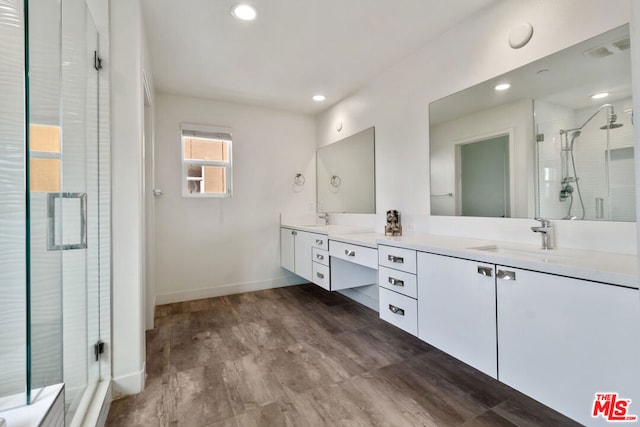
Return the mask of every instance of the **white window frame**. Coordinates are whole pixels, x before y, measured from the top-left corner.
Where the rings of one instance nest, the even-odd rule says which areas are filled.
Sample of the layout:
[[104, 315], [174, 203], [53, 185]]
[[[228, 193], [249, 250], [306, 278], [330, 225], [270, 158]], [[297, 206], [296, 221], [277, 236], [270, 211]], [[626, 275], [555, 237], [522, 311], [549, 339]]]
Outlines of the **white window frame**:
[[[232, 128], [220, 127], [183, 123], [180, 132], [180, 142], [181, 150], [180, 154], [182, 161], [181, 184], [183, 197], [208, 198], [228, 198], [232, 197], [233, 184], [232, 179], [233, 175], [232, 170]], [[190, 193], [188, 187], [188, 169], [189, 165], [212, 166], [224, 167], [226, 172], [225, 179], [226, 188], [224, 193]], [[194, 160], [184, 158], [185, 149], [184, 136], [199, 138], [222, 140], [228, 143], [228, 161]]]

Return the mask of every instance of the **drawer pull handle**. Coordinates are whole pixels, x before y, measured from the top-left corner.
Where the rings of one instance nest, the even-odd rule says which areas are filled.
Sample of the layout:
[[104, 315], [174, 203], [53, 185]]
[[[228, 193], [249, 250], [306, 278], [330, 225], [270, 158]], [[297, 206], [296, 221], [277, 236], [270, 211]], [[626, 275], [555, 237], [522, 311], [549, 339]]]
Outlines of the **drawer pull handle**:
[[395, 263], [404, 263], [404, 259], [405, 258], [392, 255], [388, 255], [388, 261]]
[[498, 270], [497, 273], [497, 278], [500, 279], [504, 280], [515, 281], [516, 279], [516, 274], [514, 271], [502, 270]]
[[317, 259], [322, 260], [324, 260], [324, 256], [320, 254], [316, 254]]
[[353, 250], [345, 250], [345, 255], [349, 256], [350, 257], [354, 257], [355, 255], [355, 251]]
[[402, 309], [391, 304], [389, 304], [389, 309], [392, 313], [404, 316], [405, 312], [404, 309]]
[[404, 281], [402, 280], [396, 279], [392, 277], [390, 277], [389, 276], [388, 281], [391, 285], [397, 286], [404, 287]]
[[317, 239], [315, 240], [317, 245], [323, 245], [323, 240], [319, 239]]
[[477, 269], [478, 274], [479, 274], [486, 277], [492, 277], [493, 273], [493, 268], [489, 267], [482, 266], [478, 266]]
[[324, 274], [317, 272], [316, 275], [318, 278], [323, 279], [324, 279], [325, 275], [324, 277]]

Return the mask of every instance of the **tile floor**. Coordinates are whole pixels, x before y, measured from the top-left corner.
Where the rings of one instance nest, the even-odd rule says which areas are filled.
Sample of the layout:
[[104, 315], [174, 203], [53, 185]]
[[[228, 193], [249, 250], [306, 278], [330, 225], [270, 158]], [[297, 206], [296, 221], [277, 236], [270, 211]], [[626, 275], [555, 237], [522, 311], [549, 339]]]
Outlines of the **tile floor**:
[[147, 332], [147, 379], [144, 393], [113, 401], [107, 426], [130, 427], [145, 426], [234, 427], [267, 426], [457, 426], [475, 427], [528, 426], [573, 426], [578, 424], [379, 319], [377, 313], [336, 293], [328, 292], [314, 285], [297, 286], [159, 306], [156, 312], [156, 328]]

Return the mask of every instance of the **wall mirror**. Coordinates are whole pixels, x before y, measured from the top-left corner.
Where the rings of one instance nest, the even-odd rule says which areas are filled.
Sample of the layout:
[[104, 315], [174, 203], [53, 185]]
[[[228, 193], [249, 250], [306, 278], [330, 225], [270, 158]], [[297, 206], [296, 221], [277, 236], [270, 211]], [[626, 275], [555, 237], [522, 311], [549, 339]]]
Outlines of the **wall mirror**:
[[318, 212], [337, 213], [375, 213], [375, 137], [374, 126], [336, 142], [317, 149], [317, 204]]
[[430, 104], [431, 215], [533, 218], [539, 216], [555, 219], [622, 221], [635, 221], [635, 192], [633, 123], [629, 27], [625, 25]]

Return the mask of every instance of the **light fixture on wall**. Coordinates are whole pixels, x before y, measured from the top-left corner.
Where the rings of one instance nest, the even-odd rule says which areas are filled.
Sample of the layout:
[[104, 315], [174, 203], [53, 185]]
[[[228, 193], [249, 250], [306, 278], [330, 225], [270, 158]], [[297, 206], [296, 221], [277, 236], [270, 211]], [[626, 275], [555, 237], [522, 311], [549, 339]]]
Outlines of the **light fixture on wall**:
[[252, 6], [248, 4], [244, 3], [240, 3], [235, 5], [231, 8], [231, 15], [238, 19], [245, 21], [250, 21], [255, 20], [257, 15], [256, 9]]
[[508, 89], [512, 86], [508, 83], [503, 83], [495, 86], [495, 90], [498, 91], [503, 91]]
[[609, 93], [605, 92], [601, 92], [603, 93], [598, 93], [591, 96], [591, 99], [598, 100], [596, 99], [601, 99], [605, 98], [609, 96]]

